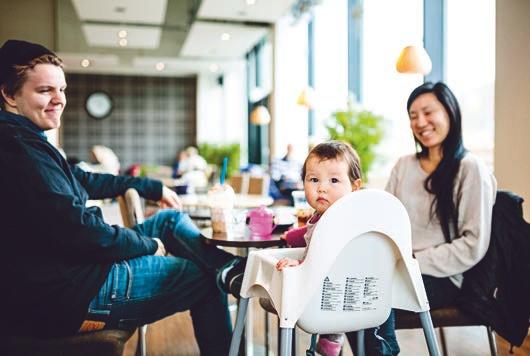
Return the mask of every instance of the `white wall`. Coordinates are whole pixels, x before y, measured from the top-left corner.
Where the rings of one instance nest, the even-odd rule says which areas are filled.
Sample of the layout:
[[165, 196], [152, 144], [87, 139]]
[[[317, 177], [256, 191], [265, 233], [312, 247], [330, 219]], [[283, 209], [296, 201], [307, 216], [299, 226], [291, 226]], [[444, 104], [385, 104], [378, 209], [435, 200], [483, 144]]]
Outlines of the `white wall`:
[[524, 206], [526, 220], [530, 220], [530, 88], [530, 0], [496, 0], [496, 68], [495, 91], [495, 172], [500, 188], [512, 190], [526, 199]]

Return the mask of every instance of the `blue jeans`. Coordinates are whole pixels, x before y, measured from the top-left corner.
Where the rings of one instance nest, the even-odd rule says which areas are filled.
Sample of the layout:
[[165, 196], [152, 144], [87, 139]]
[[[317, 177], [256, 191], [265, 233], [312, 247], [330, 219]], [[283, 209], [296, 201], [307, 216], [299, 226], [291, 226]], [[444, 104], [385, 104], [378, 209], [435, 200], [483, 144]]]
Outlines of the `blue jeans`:
[[[390, 356], [399, 354], [400, 350], [397, 341], [395, 333], [395, 317], [393, 309], [389, 317], [386, 322], [379, 327], [365, 330], [365, 348], [367, 356], [373, 356], [377, 355]], [[449, 278], [438, 278], [426, 275], [422, 275], [422, 277], [431, 309], [435, 309], [445, 307], [453, 304], [460, 291], [460, 289], [451, 282]], [[353, 350], [355, 350], [356, 340], [355, 333], [348, 333], [347, 336]]]
[[180, 311], [190, 310], [196, 338], [202, 355], [227, 355], [231, 336], [231, 324], [227, 306], [226, 294], [219, 291], [215, 282], [215, 275], [218, 270], [233, 260], [234, 256], [215, 247], [205, 244], [200, 236], [200, 232], [186, 214], [170, 210], [165, 210], [148, 219], [144, 223], [135, 226], [134, 230], [145, 236], [160, 238], [172, 256], [144, 256], [114, 263], [107, 278], [96, 297], [90, 303], [87, 319], [106, 322], [105, 328], [129, 329], [156, 321]]

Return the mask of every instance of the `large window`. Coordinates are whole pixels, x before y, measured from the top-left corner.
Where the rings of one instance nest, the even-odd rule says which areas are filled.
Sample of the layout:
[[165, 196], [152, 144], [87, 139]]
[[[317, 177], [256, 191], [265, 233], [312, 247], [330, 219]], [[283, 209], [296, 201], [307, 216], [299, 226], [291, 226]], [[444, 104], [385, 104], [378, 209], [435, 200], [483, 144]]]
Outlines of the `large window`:
[[[494, 90], [495, 68], [495, 0], [468, 0], [464, 1], [452, 0], [447, 0], [446, 81], [457, 97], [461, 107], [463, 123], [464, 143], [469, 150], [483, 158], [491, 167], [493, 163], [494, 128]], [[480, 16], [477, 15], [477, 9], [480, 9]]]
[[401, 50], [408, 45], [415, 45], [422, 46], [423, 40], [423, 0], [404, 0], [400, 1], [384, 0], [377, 1], [364, 1], [361, 13], [363, 20], [362, 58], [361, 62], [362, 78], [362, 107], [386, 118], [384, 142], [378, 148], [378, 159], [368, 176], [370, 185], [378, 187], [384, 186], [391, 168], [398, 157], [404, 154], [414, 152], [414, 142], [409, 127], [409, 120], [406, 111], [406, 101], [411, 91], [423, 82], [422, 75], [401, 74], [396, 71], [395, 64]]

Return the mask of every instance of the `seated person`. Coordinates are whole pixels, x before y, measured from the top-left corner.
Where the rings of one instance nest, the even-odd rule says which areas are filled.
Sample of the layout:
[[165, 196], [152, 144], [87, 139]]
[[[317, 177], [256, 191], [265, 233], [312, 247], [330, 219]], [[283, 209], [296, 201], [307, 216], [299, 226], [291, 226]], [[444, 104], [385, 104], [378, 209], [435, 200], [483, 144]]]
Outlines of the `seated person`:
[[[303, 258], [299, 260], [287, 258], [283, 258], [277, 263], [276, 268], [281, 270], [287, 267], [300, 265], [305, 259], [314, 229], [323, 213], [340, 198], [351, 192], [359, 189], [361, 185], [361, 171], [360, 160], [357, 153], [349, 144], [337, 141], [322, 143], [313, 148], [306, 159], [302, 171], [305, 194], [308, 202], [315, 212], [309, 220], [306, 226], [288, 231], [282, 236], [291, 247], [306, 246]], [[320, 355], [329, 356], [336, 356], [340, 353], [344, 337], [340, 334], [327, 334], [320, 336], [317, 346], [317, 351]], [[333, 244], [332, 237], [329, 243]]]
[[294, 148], [292, 144], [287, 144], [287, 153], [282, 158], [273, 160], [271, 164], [271, 177], [276, 187], [279, 192], [279, 196], [272, 196], [277, 199], [281, 198], [288, 199], [293, 205], [293, 200], [291, 195], [291, 191], [303, 189], [303, 184], [301, 178], [302, 163], [294, 158]]
[[185, 155], [182, 155], [182, 160], [179, 161], [177, 172], [177, 176], [181, 178], [185, 184], [189, 185], [193, 187], [206, 187], [208, 183], [207, 170], [208, 172], [208, 165], [206, 161], [203, 157], [199, 155], [197, 148], [190, 146], [185, 151]]
[[[423, 281], [431, 309], [443, 308], [454, 305], [461, 292], [463, 273], [477, 264], [487, 252], [490, 239], [492, 214], [496, 193], [496, 180], [482, 161], [464, 148], [462, 133], [462, 118], [458, 102], [452, 91], [442, 82], [432, 83], [427, 82], [418, 87], [411, 93], [407, 102], [407, 110], [417, 153], [401, 157], [393, 168], [386, 190], [396, 196], [404, 205], [410, 217], [412, 233], [412, 250], [421, 270]], [[388, 320], [377, 330], [366, 330], [365, 343], [367, 355], [397, 355], [399, 350], [394, 330], [394, 312], [392, 311]], [[354, 349], [356, 341], [354, 333], [348, 333], [348, 338]], [[381, 344], [379, 336], [383, 337], [387, 342]]]
[[[199, 232], [188, 216], [178, 211], [181, 206], [177, 194], [154, 180], [85, 172], [76, 166], [70, 167], [56, 148], [47, 141], [44, 131], [59, 128], [66, 103], [66, 84], [61, 58], [43, 46], [23, 41], [9, 40], [0, 49], [0, 160], [3, 169], [0, 178], [0, 194], [4, 202], [0, 209], [0, 222], [3, 246], [0, 250], [0, 277], [5, 287], [0, 295], [0, 304], [4, 306], [0, 331], [4, 335], [47, 338], [73, 335], [82, 330], [107, 328], [129, 329], [153, 322], [180, 311], [190, 310], [196, 337], [202, 355], [227, 355], [231, 336], [231, 325], [225, 292], [243, 269], [243, 260], [203, 242]], [[143, 196], [171, 209], [164, 210], [131, 229], [106, 224], [98, 207], [86, 207], [87, 199], [111, 198], [122, 194], [129, 188], [135, 188]]]

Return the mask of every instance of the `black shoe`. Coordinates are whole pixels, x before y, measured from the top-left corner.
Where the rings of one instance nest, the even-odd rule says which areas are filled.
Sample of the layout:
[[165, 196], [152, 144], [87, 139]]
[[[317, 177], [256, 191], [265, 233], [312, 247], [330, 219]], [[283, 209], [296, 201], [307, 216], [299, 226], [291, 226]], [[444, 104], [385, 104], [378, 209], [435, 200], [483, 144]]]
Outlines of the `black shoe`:
[[[234, 261], [224, 268], [218, 272], [217, 282], [220, 289], [227, 293], [232, 293], [234, 296], [239, 297], [239, 290], [240, 292], [242, 282], [247, 260], [246, 256], [245, 258], [240, 258], [234, 259]], [[222, 277], [223, 273], [227, 268], [228, 270], [224, 279]]]

